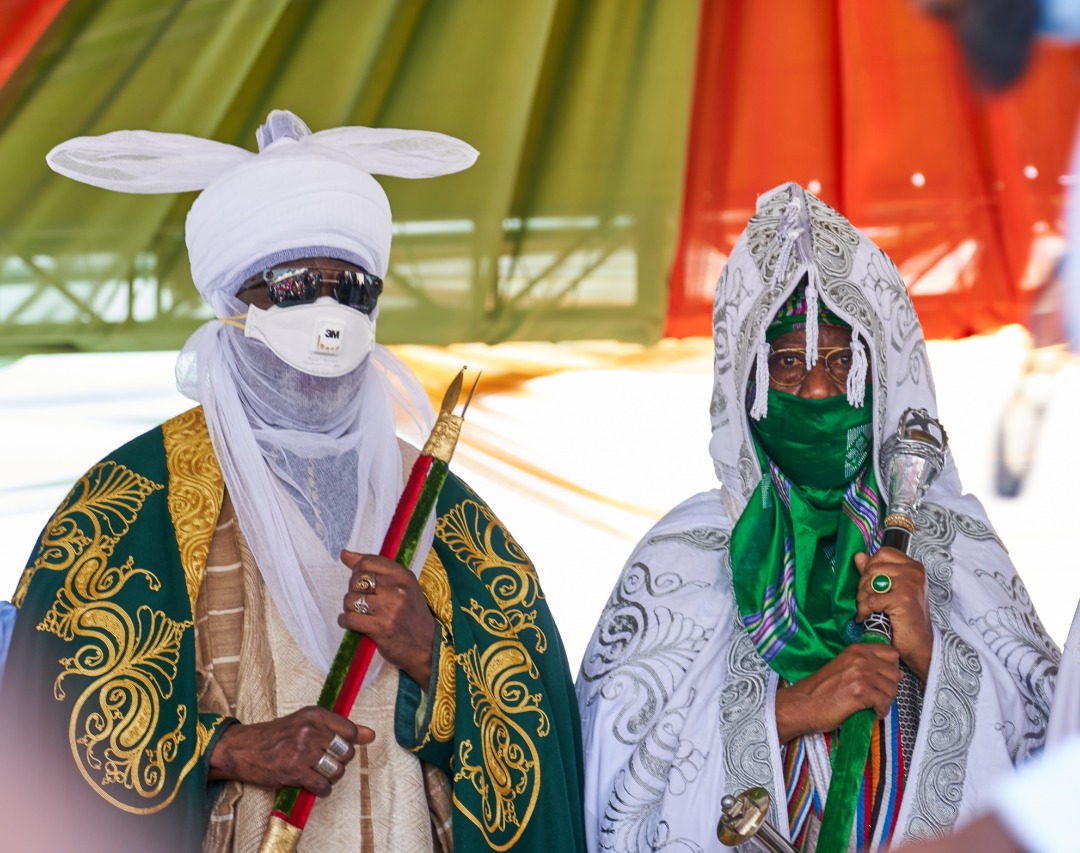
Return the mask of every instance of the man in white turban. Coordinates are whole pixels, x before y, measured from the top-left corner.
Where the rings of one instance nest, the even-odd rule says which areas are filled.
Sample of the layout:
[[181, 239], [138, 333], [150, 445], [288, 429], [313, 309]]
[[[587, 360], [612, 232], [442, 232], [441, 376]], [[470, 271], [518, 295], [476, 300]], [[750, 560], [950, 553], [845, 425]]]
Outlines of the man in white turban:
[[[483, 502], [451, 473], [410, 567], [376, 556], [417, 450], [395, 437], [395, 404], [428, 428], [433, 414], [413, 375], [373, 337], [391, 241], [390, 204], [372, 174], [429, 178], [470, 167], [477, 153], [461, 141], [434, 133], [345, 127], [312, 134], [291, 112], [274, 111], [258, 132], [259, 153], [189, 136], [128, 131], [66, 141], [47, 156], [54, 171], [96, 186], [134, 194], [202, 190], [188, 214], [186, 236], [194, 283], [218, 317], [191, 336], [177, 363], [178, 387], [201, 405], [117, 449], [80, 479], [44, 530], [14, 597], [19, 608], [0, 703], [9, 761], [2, 775], [6, 806], [18, 819], [12, 849], [101, 849], [255, 851], [260, 846], [277, 788], [299, 786], [321, 796], [304, 831], [301, 850], [582, 849], [579, 729], [565, 656], [529, 560]], [[341, 716], [314, 705], [345, 627], [372, 637], [379, 651], [349, 716]], [[40, 816], [58, 811], [67, 819], [44, 824]]]

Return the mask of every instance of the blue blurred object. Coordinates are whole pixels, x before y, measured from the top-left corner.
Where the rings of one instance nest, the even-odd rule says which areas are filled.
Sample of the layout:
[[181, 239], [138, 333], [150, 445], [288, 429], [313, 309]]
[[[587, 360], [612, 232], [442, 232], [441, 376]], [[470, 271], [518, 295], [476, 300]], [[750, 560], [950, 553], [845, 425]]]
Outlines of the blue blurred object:
[[1040, 13], [1037, 27], [1040, 35], [1067, 41], [1074, 41], [1080, 39], [1080, 0], [1040, 0]]
[[2, 686], [4, 667], [18, 611], [14, 605], [9, 602], [0, 602], [0, 684]]
[[[1065, 330], [1070, 349], [1074, 352], [1080, 352], [1080, 208], [1074, 187], [1070, 187], [1069, 196], [1066, 207], [1066, 229], [1067, 247], [1064, 268], [1063, 310]], [[1080, 0], [1040, 0], [1040, 17], [1037, 30], [1041, 36], [1068, 42], [1080, 41]], [[1080, 135], [1074, 143], [1070, 172], [1074, 180], [1080, 165]]]

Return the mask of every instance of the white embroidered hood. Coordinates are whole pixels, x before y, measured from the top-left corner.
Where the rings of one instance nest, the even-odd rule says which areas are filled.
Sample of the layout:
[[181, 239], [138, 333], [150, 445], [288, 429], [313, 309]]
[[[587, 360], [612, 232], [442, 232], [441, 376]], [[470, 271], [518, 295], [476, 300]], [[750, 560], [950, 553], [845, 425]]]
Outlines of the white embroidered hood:
[[[909, 407], [922, 408], [937, 417], [935, 393], [922, 330], [899, 272], [886, 254], [839, 213], [797, 184], [786, 183], [760, 196], [757, 209], [734, 248], [720, 278], [714, 302], [713, 325], [715, 352], [713, 393], [710, 408], [712, 431], [710, 449], [717, 475], [724, 488], [726, 506], [733, 520], [738, 517], [762, 475], [750, 436], [749, 420], [754, 402], [747, 393], [756, 378], [755, 390], [765, 390], [768, 382], [757, 371], [768, 325], [805, 275], [808, 279], [808, 318], [815, 315], [811, 294], [853, 328], [853, 350], [868, 347], [866, 376], [872, 383], [870, 398], [863, 401], [861, 384], [848, 390], [853, 405], [872, 405], [877, 481], [884, 483], [880, 450], [886, 437], [895, 431], [902, 413]], [[938, 483], [960, 493], [954, 467], [949, 462]], [[811, 358], [816, 348], [814, 340], [807, 340]], [[816, 323], [807, 322], [808, 333], [816, 329]]]

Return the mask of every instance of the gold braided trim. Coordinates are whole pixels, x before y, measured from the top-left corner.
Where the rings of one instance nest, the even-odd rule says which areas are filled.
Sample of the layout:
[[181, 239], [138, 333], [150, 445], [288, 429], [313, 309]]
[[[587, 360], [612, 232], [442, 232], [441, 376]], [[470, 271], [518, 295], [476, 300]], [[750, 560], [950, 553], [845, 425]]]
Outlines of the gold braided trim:
[[162, 424], [164, 446], [169, 474], [168, 507], [175, 530], [188, 593], [193, 614], [204, 574], [210, 544], [221, 509], [224, 485], [223, 476], [212, 447], [202, 408], [197, 407]]
[[429, 608], [443, 626], [449, 626], [453, 615], [450, 583], [445, 569], [434, 548], [430, 548], [423, 567], [418, 579], [419, 584]]
[[455, 695], [456, 680], [455, 649], [452, 630], [452, 611], [451, 589], [445, 568], [432, 547], [429, 552], [419, 578], [419, 584], [429, 607], [442, 625], [442, 642], [440, 648], [439, 668], [435, 693], [431, 698], [432, 706], [430, 726], [422, 741], [414, 750], [419, 750], [433, 738], [440, 742], [449, 742], [454, 734], [456, 708]]
[[883, 524], [883, 528], [900, 528], [905, 530], [909, 533], [914, 533], [914, 521], [909, 517], [899, 513], [891, 513], [885, 516]]

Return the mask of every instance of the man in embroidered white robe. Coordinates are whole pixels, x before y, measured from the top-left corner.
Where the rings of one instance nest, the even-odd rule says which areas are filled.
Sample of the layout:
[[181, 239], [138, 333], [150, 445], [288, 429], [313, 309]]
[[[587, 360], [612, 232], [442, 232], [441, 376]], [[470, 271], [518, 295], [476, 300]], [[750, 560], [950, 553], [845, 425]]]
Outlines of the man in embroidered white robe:
[[[721, 489], [689, 498], [656, 525], [633, 552], [598, 623], [577, 680], [586, 754], [586, 830], [590, 848], [621, 851], [721, 849], [716, 837], [720, 796], [763, 785], [772, 795], [771, 823], [782, 835], [799, 840], [809, 833], [829, 796], [836, 726], [860, 708], [873, 708], [880, 719], [859, 793], [850, 847], [868, 849], [944, 832], [977, 808], [986, 791], [1042, 743], [1058, 656], [977, 499], [963, 495], [951, 460], [928, 493], [917, 522], [910, 559], [881, 543], [881, 445], [909, 406], [937, 412], [923, 337], [902, 280], [888, 257], [835, 211], [794, 183], [765, 193], [719, 280], [714, 311], [715, 363], [711, 451]], [[898, 634], [893, 648], [858, 644], [862, 621], [871, 611], [887, 611]], [[805, 295], [804, 327], [777, 325], [782, 308], [800, 295]], [[844, 424], [842, 431], [817, 437], [820, 424]], [[885, 593], [870, 587], [878, 575]]]

